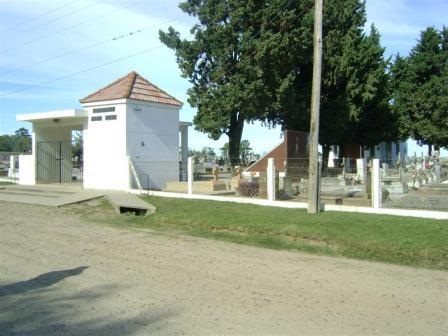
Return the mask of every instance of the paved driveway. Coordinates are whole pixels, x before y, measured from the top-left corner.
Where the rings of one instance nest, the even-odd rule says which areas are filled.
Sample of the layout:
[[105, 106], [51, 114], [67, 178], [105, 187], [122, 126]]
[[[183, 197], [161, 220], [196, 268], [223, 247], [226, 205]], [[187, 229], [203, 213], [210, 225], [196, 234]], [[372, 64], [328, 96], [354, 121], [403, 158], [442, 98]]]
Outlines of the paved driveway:
[[0, 335], [171, 335], [175, 334], [330, 335], [447, 335], [448, 293], [447, 272], [426, 270], [352, 260], [270, 250], [175, 235], [164, 235], [142, 230], [122, 229], [81, 221], [74, 211], [63, 208], [55, 208], [0, 202]]

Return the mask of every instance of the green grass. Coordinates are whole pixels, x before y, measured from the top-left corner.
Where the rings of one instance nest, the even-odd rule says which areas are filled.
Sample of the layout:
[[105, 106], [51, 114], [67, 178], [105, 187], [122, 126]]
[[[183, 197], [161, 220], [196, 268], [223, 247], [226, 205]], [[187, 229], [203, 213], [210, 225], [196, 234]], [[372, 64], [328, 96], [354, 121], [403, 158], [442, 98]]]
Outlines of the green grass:
[[0, 186], [3, 185], [11, 185], [14, 183], [4, 181], [0, 181]]
[[152, 197], [143, 198], [158, 208], [156, 213], [146, 217], [130, 216], [110, 216], [102, 220], [116, 225], [142, 227], [234, 242], [276, 249], [302, 251], [324, 255], [341, 256], [352, 258], [436, 269], [448, 269], [448, 221], [392, 216], [334, 212], [325, 212], [318, 215], [308, 215], [305, 210], [269, 207], [221, 202]]

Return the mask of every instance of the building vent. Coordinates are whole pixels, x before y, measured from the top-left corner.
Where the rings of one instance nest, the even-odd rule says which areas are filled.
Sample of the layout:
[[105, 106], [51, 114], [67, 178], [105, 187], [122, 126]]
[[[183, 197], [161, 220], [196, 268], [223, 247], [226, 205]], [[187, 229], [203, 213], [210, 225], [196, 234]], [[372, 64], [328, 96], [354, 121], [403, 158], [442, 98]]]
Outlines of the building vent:
[[102, 108], [95, 108], [93, 109], [93, 113], [102, 113], [111, 112], [115, 112], [115, 107], [106, 107]]

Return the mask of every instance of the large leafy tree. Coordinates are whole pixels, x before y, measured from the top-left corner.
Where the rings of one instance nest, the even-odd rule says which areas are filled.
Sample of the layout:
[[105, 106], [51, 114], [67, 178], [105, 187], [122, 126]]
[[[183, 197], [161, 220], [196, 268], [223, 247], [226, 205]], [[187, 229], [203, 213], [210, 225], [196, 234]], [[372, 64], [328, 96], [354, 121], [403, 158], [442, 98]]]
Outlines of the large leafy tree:
[[180, 34], [171, 27], [167, 32], [160, 32], [160, 38], [162, 42], [175, 51], [178, 63], [184, 77], [188, 78], [193, 85], [188, 91], [190, 104], [198, 109], [194, 121], [196, 129], [208, 133], [211, 138], [216, 140], [226, 133], [229, 139], [229, 157], [232, 165], [239, 164], [241, 138], [245, 122], [251, 121], [259, 118], [259, 112], [254, 103], [262, 90], [263, 84], [258, 72], [254, 68], [249, 56], [260, 35], [260, 29], [262, 22], [261, 12], [268, 4], [264, 1], [230, 0], [217, 1], [207, 0], [188, 0], [179, 5], [182, 10], [190, 15], [197, 17], [198, 22], [191, 30], [194, 40], [181, 39]]
[[[352, 143], [362, 145], [370, 145], [396, 136], [396, 124], [389, 108], [388, 76], [386, 71], [388, 63], [383, 56], [384, 50], [380, 45], [380, 35], [373, 25], [368, 35], [364, 31], [366, 18], [364, 1], [355, 0], [338, 0], [324, 2], [323, 19], [323, 63], [320, 116], [320, 142], [324, 147], [324, 154], [328, 153], [329, 145]], [[287, 129], [307, 131], [309, 126], [312, 74], [312, 11], [310, 9], [300, 17], [300, 25], [294, 24], [289, 27], [277, 27], [274, 23], [268, 28], [274, 38], [266, 40], [264, 72], [265, 80], [271, 92], [272, 103], [269, 108], [268, 117], [269, 122], [280, 124]], [[290, 11], [294, 17], [299, 12], [295, 7]]]
[[411, 51], [408, 57], [397, 56], [392, 67], [393, 103], [393, 109], [399, 118], [401, 135], [404, 137], [411, 136], [422, 144], [433, 145], [447, 147], [448, 143], [448, 30], [445, 26], [440, 32], [431, 26], [421, 33], [419, 41]]
[[[189, 103], [198, 110], [194, 120], [196, 128], [207, 133], [215, 139], [226, 133], [229, 138], [229, 154], [232, 164], [238, 164], [241, 137], [245, 121], [261, 120], [270, 125], [280, 124], [285, 129], [308, 131], [309, 127], [313, 54], [313, 0], [275, 0], [271, 1], [239, 0], [189, 0], [179, 4], [183, 11], [198, 18], [199, 23], [192, 28], [193, 40], [181, 39], [179, 33], [171, 28], [166, 32], [160, 32], [161, 41], [175, 51], [182, 74], [190, 80], [192, 87], [189, 91]], [[395, 125], [389, 111], [388, 78], [386, 74], [387, 63], [383, 57], [384, 49], [380, 46], [378, 33], [373, 26], [369, 35], [363, 31], [366, 19], [364, 2], [360, 0], [336, 0], [324, 2], [323, 34], [324, 40], [320, 142], [328, 152], [330, 144], [355, 143], [369, 145], [394, 136]]]

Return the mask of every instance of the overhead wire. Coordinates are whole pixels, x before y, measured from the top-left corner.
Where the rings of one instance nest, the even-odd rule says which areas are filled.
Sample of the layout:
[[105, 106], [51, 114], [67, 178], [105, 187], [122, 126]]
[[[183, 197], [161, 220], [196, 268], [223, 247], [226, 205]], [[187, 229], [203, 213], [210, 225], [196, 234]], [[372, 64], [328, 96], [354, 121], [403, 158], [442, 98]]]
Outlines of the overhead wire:
[[[108, 62], [104, 63], [91, 67], [72, 73], [47, 81], [39, 83], [16, 90], [8, 91], [9, 92], [0, 93], [0, 97], [2, 97], [13, 94], [21, 92], [57, 81], [71, 77], [97, 69], [112, 64], [117, 63], [124, 60], [138, 56], [142, 54], [147, 53], [160, 48], [164, 46], [163, 44], [147, 49], [143, 50], [133, 54], [118, 58]], [[272, 23], [274, 19], [282, 13], [286, 11], [287, 7], [291, 4], [292, 0], [289, 1], [282, 12], [277, 14], [275, 17], [268, 21], [268, 23]], [[304, 8], [302, 12], [295, 16], [300, 15], [312, 7], [312, 5]], [[229, 67], [224, 73], [230, 72], [236, 65], [236, 64]], [[253, 55], [257, 52], [254, 51], [248, 55]]]
[[119, 35], [79, 48], [42, 60], [28, 65], [27, 66], [14, 69], [4, 72], [0, 73], [0, 75], [7, 75], [42, 64], [77, 53], [78, 52], [82, 51], [113, 42], [122, 40], [128, 37], [132, 37], [147, 30], [161, 26], [168, 23], [175, 22], [181, 19], [188, 17], [188, 15], [183, 15], [176, 18], [162, 22], [162, 23], [150, 25]]
[[36, 29], [47, 25], [54, 22], [59, 21], [64, 18], [67, 17], [91, 7], [92, 7], [102, 2], [102, 0], [100, 0], [89, 4], [89, 5], [79, 8], [73, 11], [69, 12], [64, 15], [59, 16], [53, 20], [47, 21], [41, 24], [21, 31], [17, 34], [8, 36], [0, 41], [1, 42], [3, 42], [9, 40], [18, 36], [22, 34]]
[[21, 92], [37, 87], [45, 85], [71, 77], [103, 67], [116, 63], [120, 62], [124, 60], [138, 56], [160, 48], [164, 46], [163, 44], [143, 50], [136, 53], [115, 59], [111, 61], [94, 66], [75, 72], [43, 82], [29, 86], [16, 90], [0, 93], [0, 97], [1, 97]]
[[0, 30], [0, 33], [3, 33], [14, 29], [18, 26], [21, 26], [37, 19], [57, 11], [61, 9], [69, 6], [76, 2], [80, 1], [79, 0], [75, 0], [73, 1], [65, 4], [52, 9], [48, 11], [33, 17], [27, 19], [13, 26], [6, 29]]
[[79, 27], [79, 26], [99, 19], [110, 15], [114, 13], [122, 11], [122, 10], [139, 4], [145, 2], [145, 0], [142, 0], [138, 1], [108, 12], [81, 22], [79, 22], [71, 26], [55, 31], [35, 39], [31, 39], [27, 41], [8, 48], [8, 51], [12, 51], [20, 48], [27, 45], [32, 44], [47, 38], [73, 29]]

